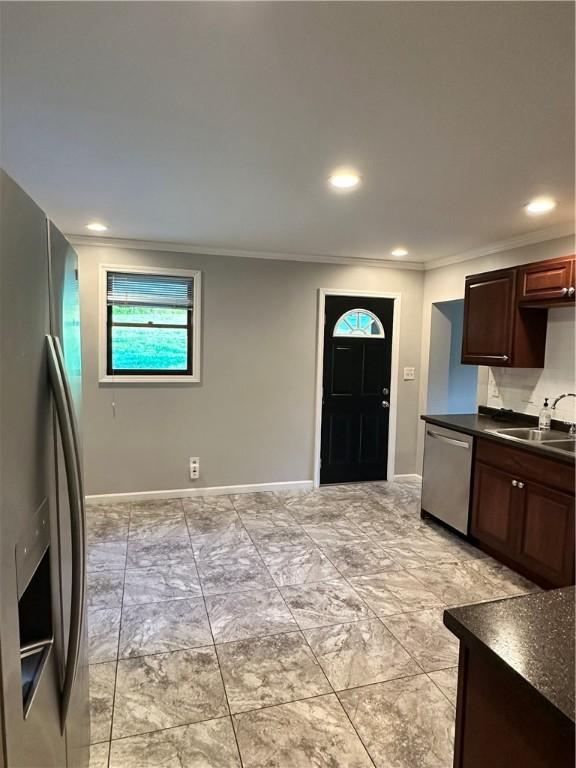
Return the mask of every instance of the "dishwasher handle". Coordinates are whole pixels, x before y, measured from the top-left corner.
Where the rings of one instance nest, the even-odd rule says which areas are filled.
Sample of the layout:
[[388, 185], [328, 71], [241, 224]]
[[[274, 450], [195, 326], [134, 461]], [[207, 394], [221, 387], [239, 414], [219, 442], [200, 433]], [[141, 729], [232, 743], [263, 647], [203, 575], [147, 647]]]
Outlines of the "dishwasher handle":
[[466, 441], [459, 440], [452, 438], [446, 436], [432, 431], [431, 430], [427, 430], [426, 434], [430, 437], [446, 443], [455, 447], [462, 448], [469, 450], [471, 444]]

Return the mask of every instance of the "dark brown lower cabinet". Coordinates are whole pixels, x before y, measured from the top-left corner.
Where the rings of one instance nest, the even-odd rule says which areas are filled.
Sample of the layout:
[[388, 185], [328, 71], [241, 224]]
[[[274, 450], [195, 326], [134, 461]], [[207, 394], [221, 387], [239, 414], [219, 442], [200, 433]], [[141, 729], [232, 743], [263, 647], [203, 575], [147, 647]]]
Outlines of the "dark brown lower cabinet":
[[574, 483], [574, 468], [548, 458], [480, 439], [477, 446], [474, 474], [471, 531], [481, 548], [545, 588], [554, 588], [574, 584], [574, 536], [575, 532]]
[[478, 461], [475, 464], [474, 489], [472, 519], [472, 533], [480, 541], [488, 545], [495, 551], [507, 555], [514, 551], [516, 531], [516, 526], [513, 517], [516, 511], [514, 507], [515, 496], [509, 473]]
[[528, 686], [513, 672], [492, 654], [480, 647], [469, 646], [461, 639], [459, 670], [454, 768], [509, 768], [514, 765], [520, 768], [573, 768], [575, 764], [574, 741], [574, 725], [542, 699], [540, 695]]
[[527, 480], [523, 489], [521, 523], [517, 555], [518, 561], [529, 573], [533, 573], [552, 586], [566, 586], [574, 583], [574, 496]]

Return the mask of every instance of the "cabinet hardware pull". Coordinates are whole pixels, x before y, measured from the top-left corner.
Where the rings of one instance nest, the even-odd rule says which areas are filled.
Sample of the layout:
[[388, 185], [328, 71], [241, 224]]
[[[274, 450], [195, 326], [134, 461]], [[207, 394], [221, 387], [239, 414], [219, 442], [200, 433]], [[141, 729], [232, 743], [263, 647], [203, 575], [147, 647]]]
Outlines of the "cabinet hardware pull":
[[562, 295], [564, 296], [568, 294], [569, 293], [569, 289], [567, 287], [563, 287], [561, 290]]
[[524, 489], [524, 483], [520, 481], [518, 483], [518, 488], [522, 489], [523, 487]]
[[569, 297], [572, 297], [576, 291], [576, 288], [572, 286], [568, 289], [568, 293], [567, 291]]
[[430, 437], [453, 446], [469, 450], [471, 445], [467, 442], [459, 440], [434, 432], [430, 430], [427, 430], [426, 434]]
[[517, 487], [519, 485], [517, 480], [513, 479], [515, 480], [512, 480], [512, 486]]
[[477, 355], [477, 357], [480, 357], [486, 359], [496, 359], [506, 361], [508, 361], [509, 357], [508, 355]]

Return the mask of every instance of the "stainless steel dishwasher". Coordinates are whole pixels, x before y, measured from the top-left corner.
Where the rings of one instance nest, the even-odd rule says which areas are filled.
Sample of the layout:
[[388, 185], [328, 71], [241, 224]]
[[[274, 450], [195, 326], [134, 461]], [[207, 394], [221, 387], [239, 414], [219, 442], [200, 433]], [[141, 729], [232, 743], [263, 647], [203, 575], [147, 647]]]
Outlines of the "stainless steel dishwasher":
[[422, 495], [422, 511], [429, 514], [464, 534], [468, 535], [473, 437], [465, 434], [427, 423], [425, 437]]

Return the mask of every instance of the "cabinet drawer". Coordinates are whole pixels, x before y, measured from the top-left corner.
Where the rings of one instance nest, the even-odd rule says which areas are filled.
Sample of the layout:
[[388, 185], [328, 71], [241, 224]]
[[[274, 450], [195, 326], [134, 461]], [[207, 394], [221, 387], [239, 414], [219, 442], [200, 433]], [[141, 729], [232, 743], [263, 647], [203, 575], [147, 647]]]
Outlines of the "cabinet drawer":
[[517, 477], [531, 480], [573, 494], [575, 477], [574, 466], [546, 457], [542, 457], [520, 448], [510, 447], [499, 442], [485, 438], [477, 438], [476, 460], [492, 465]]

